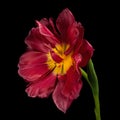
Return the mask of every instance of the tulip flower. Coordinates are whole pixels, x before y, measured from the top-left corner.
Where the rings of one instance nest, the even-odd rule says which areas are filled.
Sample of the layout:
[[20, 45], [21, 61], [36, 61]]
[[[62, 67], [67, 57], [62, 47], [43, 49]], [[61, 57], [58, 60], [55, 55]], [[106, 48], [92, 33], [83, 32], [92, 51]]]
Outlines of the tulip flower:
[[25, 90], [29, 97], [34, 97], [45, 98], [52, 94], [52, 98], [55, 104], [58, 109], [65, 113], [75, 99], [78, 98], [83, 85], [82, 80], [82, 76], [86, 78], [92, 89], [92, 86], [90, 82], [88, 74], [82, 69], [83, 67], [88, 66], [89, 69], [89, 67], [88, 63], [89, 63], [93, 54], [94, 50], [91, 44], [85, 39], [84, 38], [84, 28], [81, 23], [76, 21], [73, 15], [70, 10], [66, 8], [59, 14], [57, 20], [56, 18], [56, 23], [52, 18], [46, 19], [48, 18], [44, 18], [39, 21], [36, 21], [36, 27], [32, 28], [29, 33], [25, 39], [25, 42], [27, 46], [27, 49], [24, 54], [20, 57], [18, 65], [18, 72], [21, 77], [26, 81], [28, 82], [28, 86], [27, 86], [26, 90]]

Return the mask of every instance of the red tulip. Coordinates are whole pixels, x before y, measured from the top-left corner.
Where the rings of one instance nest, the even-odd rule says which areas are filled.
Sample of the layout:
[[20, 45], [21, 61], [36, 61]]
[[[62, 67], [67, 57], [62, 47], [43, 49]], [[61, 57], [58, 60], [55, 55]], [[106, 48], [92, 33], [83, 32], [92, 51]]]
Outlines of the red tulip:
[[57, 107], [57, 108], [65, 113], [66, 111], [70, 106], [74, 99], [76, 99], [79, 95], [82, 87], [81, 72], [79, 68], [82, 67], [86, 66], [93, 54], [93, 48], [89, 42], [83, 38], [84, 36], [84, 29], [80, 22], [76, 22], [74, 17], [70, 10], [66, 8], [59, 15], [56, 21], [55, 25], [52, 18], [48, 19], [44, 18], [40, 21], [36, 21], [37, 25], [37, 27], [31, 29], [31, 30], [25, 40], [26, 45], [27, 43], [28, 49], [20, 58], [18, 66], [19, 68], [18, 72], [20, 76], [24, 78], [29, 84], [26, 89], [28, 96], [33, 97], [38, 97], [43, 98], [48, 97], [51, 93], [54, 102]]

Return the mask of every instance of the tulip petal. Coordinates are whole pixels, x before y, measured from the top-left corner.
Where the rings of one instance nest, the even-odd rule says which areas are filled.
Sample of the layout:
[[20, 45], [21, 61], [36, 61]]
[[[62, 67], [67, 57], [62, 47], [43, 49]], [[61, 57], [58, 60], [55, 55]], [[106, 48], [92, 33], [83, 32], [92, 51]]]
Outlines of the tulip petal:
[[80, 54], [81, 52], [82, 57], [82, 61], [80, 63], [81, 68], [82, 67], [86, 66], [91, 57], [92, 57], [93, 53], [94, 50], [92, 46], [87, 40], [83, 40], [82, 44], [79, 50]]
[[55, 84], [56, 78], [56, 76], [55, 76], [51, 73], [47, 75], [42, 78], [39, 78], [37, 81], [37, 82], [32, 83], [26, 90], [26, 91], [28, 95], [28, 96], [33, 97], [38, 97], [43, 98], [48, 97], [51, 93], [52, 92], [53, 92]]
[[60, 42], [50, 30], [45, 26], [38, 21], [36, 21], [38, 25], [40, 34], [45, 38], [43, 39], [46, 39], [54, 48], [57, 43], [61, 43]]
[[26, 66], [28, 65], [24, 66], [26, 65], [22, 66], [22, 64], [18, 71], [19, 75], [25, 79], [25, 80], [30, 81], [34, 81], [41, 77], [50, 71], [48, 68], [49, 67], [45, 64], [40, 64], [42, 65], [34, 65]]
[[62, 92], [62, 94], [67, 97], [71, 99], [76, 99], [79, 95], [79, 93], [82, 87], [82, 82], [80, 78], [81, 77], [81, 73], [79, 72], [72, 66], [73, 67], [69, 67], [71, 68], [67, 71], [67, 76]]
[[20, 59], [20, 61], [18, 65], [19, 69], [18, 71], [19, 75], [23, 77], [25, 80], [30, 81], [34, 81], [50, 71], [47, 64], [46, 65], [47, 58], [45, 54], [43, 54], [36, 52], [28, 52], [24, 54], [23, 54]]
[[57, 85], [52, 95], [53, 100], [58, 109], [65, 113], [66, 111], [70, 106], [73, 100], [68, 98], [61, 93], [62, 90], [64, 85], [64, 84], [65, 83], [60, 81]]
[[40, 23], [44, 25], [49, 28], [49, 22], [47, 18], [42, 18], [40, 21]]
[[52, 58], [55, 62], [60, 63], [63, 59], [53, 51], [49, 52], [51, 53]]
[[74, 22], [69, 28], [67, 32], [65, 40], [66, 40], [66, 41], [70, 46], [65, 52], [66, 55], [68, 55], [73, 49], [77, 49], [79, 45], [81, 45], [83, 39], [84, 33], [84, 29], [82, 25], [81, 24], [81, 23]]
[[70, 106], [74, 99], [76, 99], [79, 95], [80, 91], [82, 87], [82, 81], [80, 80], [80, 76], [77, 72], [77, 70], [76, 72], [72, 66], [69, 71], [68, 69], [67, 75], [60, 76], [58, 77], [59, 81], [54, 91], [52, 96], [54, 101], [54, 102], [58, 108], [59, 109], [65, 113], [66, 111]]
[[79, 53], [75, 55], [74, 54], [73, 58], [75, 62], [75, 66], [78, 73], [79, 71], [79, 65], [80, 67], [79, 63], [80, 64], [82, 60], [82, 57], [80, 53]]
[[29, 33], [25, 40], [25, 42], [28, 46], [29, 49], [32, 50], [38, 51], [46, 53], [51, 49], [51, 46], [49, 42], [47, 42], [45, 38], [41, 35], [40, 35], [38, 26], [37, 28], [32, 28], [32, 29]]
[[56, 37], [59, 38], [60, 38], [60, 36], [57, 30], [53, 21], [53, 18], [49, 18], [49, 22], [51, 26], [51, 29]]
[[68, 8], [67, 8], [63, 10], [59, 15], [56, 21], [56, 25], [58, 29], [58, 30], [62, 36], [63, 35], [66, 34], [67, 31], [69, 26], [73, 24], [75, 21], [75, 19], [73, 15]]
[[56, 30], [53, 20], [53, 18], [49, 18], [49, 20], [45, 18], [44, 18], [40, 20], [40, 23], [44, 25], [53, 33], [54, 33], [54, 34], [58, 39], [60, 37], [57, 31]]
[[83, 39], [84, 31], [83, 27], [80, 23], [74, 22], [69, 28], [67, 32], [67, 36], [66, 40], [67, 38], [67, 43], [69, 43], [71, 45], [75, 45], [78, 39], [79, 41]]
[[34, 65], [44, 63], [47, 61], [47, 57], [46, 54], [40, 53], [42, 52], [29, 51], [25, 53], [20, 57], [20, 58], [18, 66], [23, 65]]

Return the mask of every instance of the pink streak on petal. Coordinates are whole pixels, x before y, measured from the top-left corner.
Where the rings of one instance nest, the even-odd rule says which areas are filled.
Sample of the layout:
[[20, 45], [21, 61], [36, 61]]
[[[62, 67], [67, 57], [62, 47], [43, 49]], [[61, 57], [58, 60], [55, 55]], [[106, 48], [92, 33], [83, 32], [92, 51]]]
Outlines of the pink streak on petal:
[[61, 34], [62, 35], [66, 34], [68, 27], [72, 24], [74, 24], [72, 23], [76, 20], [75, 19], [73, 15], [69, 9], [67, 8], [63, 10], [59, 15], [56, 21], [56, 25], [58, 29]]
[[81, 61], [82, 61], [82, 57], [80, 53], [73, 55], [73, 58], [75, 62], [75, 66], [78, 73], [79, 73], [80, 69], [79, 69]]
[[28, 95], [28, 96], [33, 97], [37, 97], [44, 98], [49, 96], [54, 89], [56, 78], [56, 76], [55, 76], [51, 73], [45, 76], [46, 77], [40, 78], [36, 81], [38, 82], [35, 82], [29, 86], [26, 90], [26, 91]]
[[78, 39], [80, 43], [82, 39], [83, 39], [84, 35], [84, 28], [80, 22], [78, 22], [77, 25], [77, 27], [79, 31], [79, 38]]

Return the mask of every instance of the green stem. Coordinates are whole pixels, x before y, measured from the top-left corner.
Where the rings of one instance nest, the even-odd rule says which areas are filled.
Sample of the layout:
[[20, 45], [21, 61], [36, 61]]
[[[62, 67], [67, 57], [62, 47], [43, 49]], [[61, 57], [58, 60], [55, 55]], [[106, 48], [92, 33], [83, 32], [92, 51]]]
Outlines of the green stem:
[[83, 76], [86, 80], [90, 86], [92, 91], [95, 104], [95, 108], [94, 109], [96, 120], [101, 120], [100, 112], [100, 108], [99, 93], [99, 88], [97, 76], [95, 71], [94, 66], [92, 62], [92, 61], [91, 59], [88, 63], [87, 68], [87, 74], [82, 68], [81, 71]]
[[81, 68], [80, 69], [83, 76], [86, 80], [92, 89], [92, 87], [90, 81], [89, 81], [87, 73]]

